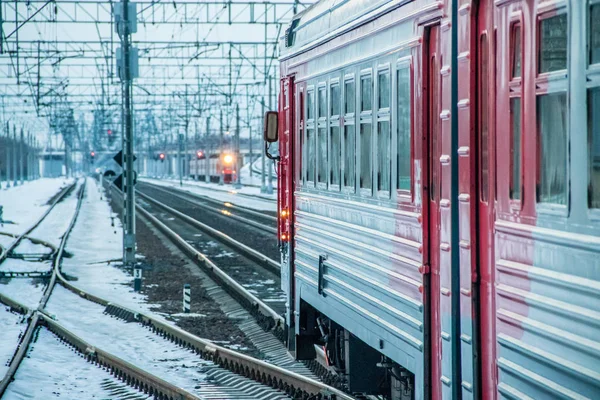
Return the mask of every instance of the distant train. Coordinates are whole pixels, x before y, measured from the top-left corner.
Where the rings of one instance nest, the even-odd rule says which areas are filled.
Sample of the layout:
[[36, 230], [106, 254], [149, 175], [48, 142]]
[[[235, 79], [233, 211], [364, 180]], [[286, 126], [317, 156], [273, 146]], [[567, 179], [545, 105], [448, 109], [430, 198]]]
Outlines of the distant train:
[[208, 170], [208, 174], [211, 182], [219, 182], [222, 173], [224, 183], [231, 183], [235, 181], [237, 177], [236, 165], [236, 159], [235, 155], [225, 152], [221, 154], [209, 154], [208, 161], [204, 152], [198, 151], [196, 158], [190, 161], [189, 166], [189, 171], [190, 177], [197, 180], [204, 181]]

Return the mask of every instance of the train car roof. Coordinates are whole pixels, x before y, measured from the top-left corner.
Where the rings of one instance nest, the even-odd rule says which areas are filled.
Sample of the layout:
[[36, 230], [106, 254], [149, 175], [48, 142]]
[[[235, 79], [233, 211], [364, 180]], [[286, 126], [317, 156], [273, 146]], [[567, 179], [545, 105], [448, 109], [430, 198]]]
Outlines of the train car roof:
[[382, 14], [413, 0], [321, 0], [296, 15], [288, 25], [280, 44], [280, 58], [284, 60], [327, 41], [340, 34], [372, 20]]

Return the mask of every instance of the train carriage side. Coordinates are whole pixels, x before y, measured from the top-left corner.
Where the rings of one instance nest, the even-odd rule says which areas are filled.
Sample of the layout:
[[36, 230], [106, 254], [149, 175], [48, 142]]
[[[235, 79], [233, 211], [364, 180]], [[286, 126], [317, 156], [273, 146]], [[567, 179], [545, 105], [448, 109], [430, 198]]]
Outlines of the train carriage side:
[[496, 219], [494, 223], [495, 257], [494, 263], [495, 305], [492, 309], [495, 319], [495, 357], [497, 369], [497, 386], [495, 395], [500, 398], [600, 398], [600, 229], [598, 184], [599, 170], [594, 164], [594, 151], [600, 139], [598, 96], [600, 51], [598, 40], [600, 25], [598, 21], [599, 5], [593, 1], [566, 1], [544, 2], [529, 0], [517, 2], [496, 2], [498, 56], [497, 61], [497, 180]]
[[[291, 248], [284, 259], [282, 276], [290, 276], [289, 291], [292, 295], [288, 324], [294, 328], [296, 356], [301, 359], [313, 358], [315, 344], [324, 345], [329, 362], [348, 375], [351, 391], [378, 393], [381, 381], [395, 375], [419, 399], [432, 397], [429, 379], [435, 382], [434, 397], [441, 397], [443, 374], [451, 377], [449, 351], [443, 357], [441, 348], [429, 349], [430, 342], [440, 343], [451, 316], [449, 310], [441, 311], [440, 292], [449, 299], [451, 295], [447, 287], [440, 287], [440, 272], [448, 259], [438, 256], [447, 241], [449, 229], [442, 228], [449, 221], [440, 209], [447, 204], [449, 172], [439, 160], [446, 160], [448, 142], [442, 142], [443, 133], [449, 130], [445, 109], [449, 103], [443, 54], [449, 40], [449, 31], [442, 4], [431, 1], [410, 2], [399, 7], [396, 1], [349, 2], [327, 9], [328, 2], [320, 2], [304, 13], [290, 27], [282, 44], [281, 75], [283, 86], [293, 81], [293, 89], [283, 94], [280, 103], [280, 118], [284, 118], [285, 104], [294, 104], [293, 129], [293, 159], [280, 167], [280, 176], [293, 169], [293, 200], [284, 200], [293, 206], [291, 220], [286, 229], [292, 226]], [[437, 239], [433, 247], [427, 240], [433, 230]], [[437, 162], [429, 164], [428, 152], [434, 152]], [[433, 196], [429, 191], [433, 182], [439, 191]], [[279, 130], [287, 130], [284, 122]], [[429, 138], [430, 129], [436, 136]]]

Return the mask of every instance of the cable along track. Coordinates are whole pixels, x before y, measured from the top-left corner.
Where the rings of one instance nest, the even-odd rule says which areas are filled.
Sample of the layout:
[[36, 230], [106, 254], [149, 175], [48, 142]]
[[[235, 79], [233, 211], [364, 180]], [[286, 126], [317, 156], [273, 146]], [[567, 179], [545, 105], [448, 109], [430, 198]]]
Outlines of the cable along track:
[[[103, 305], [108, 313], [130, 322], [138, 322], [160, 336], [182, 347], [192, 350], [203, 358], [234, 373], [281, 391], [293, 398], [338, 399], [352, 399], [349, 396], [320, 382], [275, 366], [265, 362], [217, 345], [193, 335], [154, 317], [128, 309], [82, 290], [65, 279], [60, 270], [60, 265], [66, 242], [79, 214], [85, 188], [85, 184], [79, 195], [75, 214], [62, 240], [54, 259], [51, 279], [37, 309], [33, 310], [14, 300], [0, 294], [0, 301], [14, 310], [26, 315], [28, 321], [28, 325], [6, 374], [0, 383], [0, 397], [4, 394], [27, 352], [35, 331], [39, 326], [44, 326], [81, 353], [85, 358], [110, 372], [114, 377], [143, 392], [160, 399], [200, 399], [195, 395], [182, 389], [82, 339], [53, 318], [45, 309], [54, 287], [57, 283], [84, 299]], [[260, 397], [260, 393], [254, 385], [253, 392]]]

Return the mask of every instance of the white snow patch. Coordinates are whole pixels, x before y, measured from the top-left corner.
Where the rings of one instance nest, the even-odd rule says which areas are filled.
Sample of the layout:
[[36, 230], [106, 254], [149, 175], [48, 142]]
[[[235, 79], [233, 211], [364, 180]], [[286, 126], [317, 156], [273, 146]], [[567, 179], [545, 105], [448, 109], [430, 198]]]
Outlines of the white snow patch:
[[12, 358], [18, 345], [20, 336], [25, 330], [26, 324], [22, 323], [22, 315], [11, 312], [8, 307], [0, 304], [0, 332], [3, 332], [0, 335], [0, 377], [4, 377], [8, 369], [8, 365]]
[[35, 262], [12, 258], [7, 258], [0, 266], [0, 271], [7, 272], [46, 272], [52, 270], [52, 265], [50, 261]]
[[39, 334], [37, 339], [28, 350], [28, 354], [17, 371], [15, 379], [8, 387], [3, 399], [8, 400], [65, 398], [64, 399], [120, 398], [152, 399], [152, 396], [146, 396], [112, 377], [109, 372], [88, 362], [78, 353], [72, 350], [47, 329], [40, 328]]
[[6, 284], [0, 283], [0, 293], [1, 293], [16, 301], [17, 301], [31, 309], [36, 309], [46, 287], [39, 280], [27, 278], [13, 278]]
[[42, 244], [37, 244], [26, 238], [24, 238], [14, 250], [13, 252], [19, 254], [49, 254], [52, 252], [52, 248], [46, 246]]

